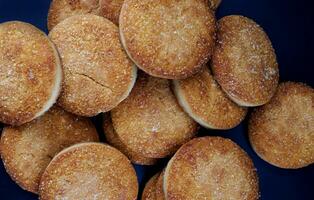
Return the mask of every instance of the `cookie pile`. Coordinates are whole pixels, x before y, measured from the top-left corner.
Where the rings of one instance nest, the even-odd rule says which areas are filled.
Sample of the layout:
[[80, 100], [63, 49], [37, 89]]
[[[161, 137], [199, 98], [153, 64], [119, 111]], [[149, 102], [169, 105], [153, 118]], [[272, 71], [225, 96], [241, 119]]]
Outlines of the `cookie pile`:
[[[0, 24], [0, 122], [6, 124], [2, 132], [0, 144], [1, 158], [8, 173], [15, 182], [25, 190], [38, 194], [40, 199], [137, 199], [139, 188], [135, 171], [131, 163], [143, 165], [154, 165], [164, 158], [170, 159], [164, 170], [151, 178], [147, 183], [141, 198], [148, 200], [163, 199], [179, 200], [202, 199], [259, 199], [258, 177], [252, 160], [236, 143], [221, 137], [196, 137], [200, 127], [219, 130], [233, 129], [244, 120], [250, 107], [254, 107], [249, 120], [248, 137], [252, 147], [263, 160], [281, 168], [300, 168], [314, 163], [314, 89], [302, 83], [290, 82], [279, 83], [279, 70], [275, 52], [267, 35], [257, 23], [246, 17], [238, 15], [225, 16], [217, 21], [214, 14], [221, 0], [98, 0], [52, 0], [48, 15], [48, 36], [33, 26], [23, 22], [13, 21]], [[102, 117], [105, 143], [99, 142], [99, 136], [89, 117]]]

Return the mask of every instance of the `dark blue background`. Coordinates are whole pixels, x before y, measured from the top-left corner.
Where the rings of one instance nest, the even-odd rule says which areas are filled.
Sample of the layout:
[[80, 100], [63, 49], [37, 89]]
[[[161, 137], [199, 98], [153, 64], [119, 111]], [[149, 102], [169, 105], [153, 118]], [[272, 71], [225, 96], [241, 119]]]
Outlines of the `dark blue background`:
[[[313, 63], [314, 51], [314, 8], [312, 0], [224, 0], [217, 13], [218, 19], [225, 15], [236, 14], [240, 14], [253, 19], [263, 27], [272, 41], [277, 54], [280, 67], [280, 71], [281, 81], [291, 80], [304, 82], [313, 87], [314, 83], [313, 75], [314, 75]], [[249, 145], [246, 133], [247, 131], [247, 124], [246, 121], [235, 129], [228, 131], [213, 131], [202, 129], [200, 135], [219, 135], [230, 138], [236, 142], [247, 151], [252, 158], [259, 174], [261, 197], [262, 200], [282, 199], [289, 200], [314, 200], [314, 165], [298, 170], [286, 170], [277, 168], [270, 165], [263, 161], [254, 153]], [[46, 18], [50, 0], [0, 0], [0, 22], [12, 20], [19, 20], [28, 22], [47, 32], [46, 23]], [[25, 199], [23, 200], [37, 199], [37, 196], [22, 190], [14, 183], [6, 173], [0, 161], [0, 199]], [[136, 166], [136, 167], [142, 191], [143, 186], [149, 177], [165, 165], [167, 161], [162, 161], [158, 166], [148, 167]], [[102, 136], [101, 125], [101, 119], [97, 117], [93, 119]]]

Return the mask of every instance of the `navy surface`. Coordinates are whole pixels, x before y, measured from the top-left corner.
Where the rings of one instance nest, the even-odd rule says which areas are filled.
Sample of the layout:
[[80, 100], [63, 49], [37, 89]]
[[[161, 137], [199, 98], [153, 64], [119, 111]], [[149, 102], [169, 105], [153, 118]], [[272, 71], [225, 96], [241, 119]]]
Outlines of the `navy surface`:
[[[313, 87], [314, 85], [314, 66], [313, 61], [314, 55], [314, 4], [313, 0], [224, 0], [217, 13], [218, 19], [225, 15], [236, 14], [240, 14], [253, 19], [265, 29], [273, 43], [273, 45], [276, 51], [280, 68], [280, 77], [282, 82], [287, 80], [304, 82]], [[259, 176], [261, 196], [261, 200], [314, 200], [314, 165], [298, 170], [285, 170], [274, 167], [261, 160], [252, 150], [248, 142], [247, 135], [247, 119], [240, 126], [228, 131], [214, 131], [201, 129], [200, 135], [218, 135], [230, 138], [241, 146], [250, 156], [253, 160]], [[46, 23], [46, 18], [50, 0], [0, 0], [0, 22], [15, 20], [19, 20], [28, 22], [47, 32]], [[0, 164], [0, 199], [9, 200], [28, 200], [37, 199], [37, 196], [28, 192], [24, 191], [15, 184], [6, 173], [1, 161]], [[159, 165], [151, 167], [135, 166], [137, 171], [140, 184], [142, 190], [145, 183], [151, 176], [165, 165], [167, 160], [163, 160]], [[99, 131], [100, 135], [102, 135], [100, 116], [93, 119]]]

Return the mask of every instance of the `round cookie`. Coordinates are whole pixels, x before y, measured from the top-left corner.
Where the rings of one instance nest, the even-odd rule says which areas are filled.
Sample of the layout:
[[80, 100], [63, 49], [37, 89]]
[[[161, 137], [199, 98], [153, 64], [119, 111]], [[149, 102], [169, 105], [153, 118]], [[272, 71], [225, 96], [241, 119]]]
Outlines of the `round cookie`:
[[203, 64], [208, 61], [213, 51], [215, 40], [215, 17], [213, 12], [209, 7], [208, 3], [203, 0], [148, 0], [144, 1], [140, 0], [125, 0], [121, 10], [119, 25], [121, 41], [127, 53], [136, 65], [147, 73], [153, 76], [170, 79], [181, 79], [186, 78], [198, 72]]
[[54, 107], [42, 116], [31, 122], [18, 127], [5, 127], [2, 132], [0, 145], [1, 155], [6, 170], [13, 180], [24, 189], [31, 192], [36, 193], [38, 192], [38, 187], [41, 175], [55, 154], [67, 147], [80, 142], [98, 141], [97, 131], [91, 122], [87, 119], [78, 117], [63, 110], [58, 107]]
[[233, 15], [224, 17], [218, 21], [218, 41], [212, 59], [212, 69], [215, 78], [227, 95], [235, 102], [241, 106], [246, 106], [250, 107], [263, 105], [269, 101], [275, 92], [278, 84], [279, 76], [279, 71], [275, 53], [270, 40], [261, 27], [252, 20], [242, 16]]
[[116, 148], [126, 155], [133, 163], [141, 165], [154, 165], [158, 160], [154, 158], [148, 158], [138, 154], [129, 149], [129, 148], [122, 143], [120, 139], [116, 133], [112, 124], [112, 122], [111, 117], [109, 113], [105, 113], [107, 114], [104, 114], [104, 118], [103, 127], [105, 136], [109, 144]]
[[143, 192], [141, 200], [156, 200], [156, 184], [159, 177], [160, 173], [155, 174], [153, 177], [152, 176], [146, 184], [144, 189]]
[[220, 5], [222, 0], [208, 0], [210, 8], [214, 10], [216, 10], [219, 6]]
[[49, 9], [47, 22], [48, 30], [52, 30], [52, 28], [65, 19], [72, 16], [80, 14], [93, 14], [104, 17], [108, 19], [114, 23], [118, 25], [119, 17], [121, 8], [124, 0], [52, 0], [51, 4]]
[[92, 199], [97, 200], [108, 199], [112, 200], [125, 199], [136, 200], [138, 191], [138, 184], [135, 171], [130, 162], [123, 154], [111, 146], [98, 143], [81, 143], [68, 148], [59, 153], [51, 162], [46, 169], [41, 179], [39, 190], [39, 196], [41, 200], [56, 199], [65, 199], [69, 200], [84, 199]]
[[58, 100], [58, 104], [66, 110], [81, 116], [94, 116], [102, 112], [106, 112], [112, 109], [127, 97], [133, 86], [136, 79], [136, 68], [133, 63], [129, 60], [122, 47], [119, 40], [118, 30], [117, 26], [105, 18], [89, 14], [84, 15], [77, 15], [66, 19], [60, 23], [51, 31], [49, 35], [53, 42], [55, 43], [61, 57], [64, 73], [64, 80], [61, 94]]
[[280, 84], [276, 93], [269, 103], [261, 107], [255, 109], [251, 116], [249, 123], [249, 136], [250, 142], [254, 150], [262, 159], [271, 164], [278, 167], [283, 168], [295, 169], [304, 167], [314, 163], [314, 91], [311, 87], [301, 83], [290, 82], [286, 82]]
[[32, 25], [23, 22], [15, 21], [0, 23], [0, 100], [0, 121], [7, 124], [14, 125], [20, 125], [30, 121], [40, 116], [50, 108], [55, 103], [60, 91], [62, 79], [62, 71], [58, 54], [54, 46], [47, 36], [41, 31]]
[[244, 199], [249, 200], [256, 200], [259, 198], [258, 179], [253, 163], [246, 153], [237, 145], [229, 139], [225, 139], [220, 137], [202, 137], [191, 140], [179, 149], [169, 162], [166, 168], [164, 178], [164, 192], [167, 200], [204, 199], [236, 199], [240, 200]]
[[239, 106], [229, 99], [221, 89], [214, 79], [206, 65], [198, 74], [189, 78], [182, 80], [173, 80], [173, 90], [177, 98], [179, 103], [188, 114], [196, 121], [203, 126], [207, 128], [216, 129], [230, 129], [236, 126], [243, 120], [247, 113], [247, 109]]
[[195, 136], [199, 126], [186, 114], [176, 101], [176, 99], [171, 90], [169, 80], [152, 77], [142, 72], [140, 72], [136, 83], [128, 98], [111, 111], [111, 116], [114, 128], [118, 136], [125, 145], [133, 151], [146, 157], [155, 158], [163, 158], [173, 153], [183, 144]]

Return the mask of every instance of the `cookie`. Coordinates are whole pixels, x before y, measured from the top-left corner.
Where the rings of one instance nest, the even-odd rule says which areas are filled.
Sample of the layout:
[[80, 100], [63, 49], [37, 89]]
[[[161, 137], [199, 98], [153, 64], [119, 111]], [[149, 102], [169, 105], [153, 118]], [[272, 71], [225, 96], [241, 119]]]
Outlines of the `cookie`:
[[65, 111], [58, 107], [52, 107], [47, 113], [35, 120], [18, 127], [5, 127], [2, 132], [0, 146], [2, 160], [6, 170], [13, 180], [24, 189], [31, 192], [36, 193], [38, 192], [38, 187], [41, 175], [54, 156], [56, 154], [67, 147], [77, 143], [92, 141], [98, 141], [98, 134], [92, 122], [85, 118], [78, 117]]
[[122, 47], [119, 40], [118, 27], [105, 18], [90, 14], [85, 15], [77, 15], [66, 19], [60, 23], [50, 32], [49, 36], [56, 46], [60, 54], [64, 73], [64, 79], [61, 93], [57, 103], [66, 110], [78, 115], [91, 117], [103, 112], [107, 112], [116, 106], [127, 97], [131, 90], [136, 79], [136, 68], [133, 63], [129, 60]]
[[141, 72], [129, 97], [111, 111], [111, 116], [114, 128], [121, 141], [129, 148], [133, 151], [150, 158], [163, 158], [173, 153], [183, 144], [195, 136], [199, 126], [187, 115], [179, 105], [173, 93], [172, 93], [169, 80], [157, 78], [153, 77]]
[[54, 45], [44, 33], [32, 25], [23, 22], [15, 21], [0, 23], [0, 94], [0, 121], [6, 124], [15, 125], [20, 125], [30, 121], [40, 116], [50, 108], [55, 102], [60, 92], [62, 77], [62, 71], [59, 57]]
[[236, 199], [241, 200], [245, 199], [250, 200], [255, 200], [259, 198], [258, 179], [253, 163], [246, 153], [237, 145], [229, 139], [225, 139], [220, 137], [200, 137], [192, 140], [182, 146], [171, 159], [168, 164], [165, 171], [163, 189], [167, 200], [214, 199]]
[[280, 84], [276, 93], [269, 103], [261, 107], [256, 108], [252, 114], [249, 123], [249, 136], [250, 142], [253, 148], [258, 155], [267, 162], [275, 166], [282, 168], [296, 169], [307, 166], [314, 163], [314, 91], [311, 87], [301, 83], [291, 82], [286, 82]]
[[242, 16], [232, 15], [221, 18], [218, 22], [217, 44], [212, 59], [212, 69], [215, 78], [227, 95], [235, 102], [241, 106], [253, 107], [262, 105], [268, 102], [274, 94], [278, 85], [279, 75], [279, 71], [275, 53], [270, 40], [261, 27], [252, 20]]
[[41, 179], [39, 190], [39, 196], [41, 200], [56, 199], [66, 199], [70, 200], [85, 199], [92, 199], [99, 200], [108, 199], [113, 200], [124, 199], [137, 200], [138, 184], [135, 171], [127, 157], [113, 147], [99, 143], [81, 143], [68, 148], [59, 153], [51, 162], [46, 169]]
[[119, 24], [121, 41], [127, 53], [136, 65], [150, 75], [162, 78], [173, 79], [181, 79], [186, 78], [198, 72], [201, 68], [209, 59], [212, 54], [215, 43], [215, 33], [216, 29], [214, 12], [209, 7], [208, 3], [203, 0], [148, 0], [144, 1], [140, 0], [125, 0], [121, 10]]
[[173, 80], [173, 90], [179, 102], [182, 107], [193, 119], [206, 128], [215, 129], [230, 129], [235, 127], [243, 120], [247, 113], [247, 109], [239, 106], [228, 98], [226, 94], [222, 90], [218, 84], [217, 84], [206, 65], [202, 71], [195, 75], [189, 78], [182, 80]]

